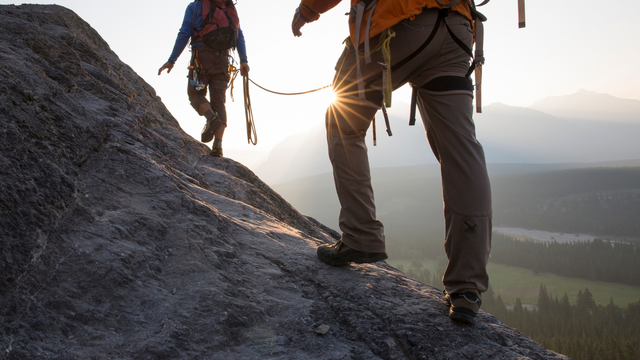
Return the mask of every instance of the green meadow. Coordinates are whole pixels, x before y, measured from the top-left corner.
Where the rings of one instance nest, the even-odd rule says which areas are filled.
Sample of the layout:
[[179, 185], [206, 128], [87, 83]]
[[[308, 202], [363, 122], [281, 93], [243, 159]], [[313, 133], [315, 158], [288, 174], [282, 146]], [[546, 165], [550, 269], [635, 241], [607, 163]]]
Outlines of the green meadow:
[[[515, 303], [516, 298], [520, 298], [523, 304], [532, 304], [537, 305], [537, 299], [540, 285], [546, 286], [548, 292], [561, 299], [566, 292], [571, 304], [575, 304], [577, 292], [588, 287], [597, 305], [606, 306], [612, 297], [615, 304], [621, 308], [626, 308], [629, 303], [640, 301], [640, 287], [596, 281], [592, 281], [576, 278], [563, 277], [547, 273], [534, 274], [532, 270], [523, 268], [503, 265], [489, 262], [487, 269], [490, 280], [490, 284], [496, 296], [499, 294], [502, 298], [505, 305], [510, 305]], [[412, 260], [387, 260], [389, 264], [395, 267], [402, 265], [407, 273], [412, 264]], [[424, 259], [419, 262], [433, 273], [436, 271], [438, 264], [437, 260], [429, 259]]]

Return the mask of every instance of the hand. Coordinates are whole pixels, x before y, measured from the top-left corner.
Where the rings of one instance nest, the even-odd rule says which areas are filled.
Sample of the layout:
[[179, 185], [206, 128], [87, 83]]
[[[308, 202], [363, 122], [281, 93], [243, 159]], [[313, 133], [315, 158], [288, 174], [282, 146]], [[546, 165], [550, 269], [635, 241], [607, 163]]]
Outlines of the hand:
[[244, 77], [248, 76], [250, 69], [248, 63], [242, 63], [240, 67], [240, 74]]
[[169, 62], [167, 62], [159, 69], [158, 74], [159, 75], [161, 74], [163, 70], [167, 69], [167, 73], [171, 73], [170, 72], [174, 66], [175, 65]]
[[297, 7], [292, 22], [292, 31], [294, 36], [298, 37], [302, 36], [302, 34], [300, 30], [306, 23], [302, 18], [300, 15], [300, 11]]

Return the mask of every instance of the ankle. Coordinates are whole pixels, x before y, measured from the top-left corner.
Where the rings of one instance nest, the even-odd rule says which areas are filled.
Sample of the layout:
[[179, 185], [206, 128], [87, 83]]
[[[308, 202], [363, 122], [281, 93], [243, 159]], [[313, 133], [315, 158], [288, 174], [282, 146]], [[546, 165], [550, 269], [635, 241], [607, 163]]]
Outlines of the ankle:
[[481, 298], [481, 295], [479, 291], [475, 289], [465, 289], [457, 292], [459, 294], [469, 293], [468, 292], [475, 294], [478, 298]]
[[203, 115], [207, 120], [211, 120], [213, 118], [217, 116], [217, 114], [211, 109], [209, 109], [205, 111]]

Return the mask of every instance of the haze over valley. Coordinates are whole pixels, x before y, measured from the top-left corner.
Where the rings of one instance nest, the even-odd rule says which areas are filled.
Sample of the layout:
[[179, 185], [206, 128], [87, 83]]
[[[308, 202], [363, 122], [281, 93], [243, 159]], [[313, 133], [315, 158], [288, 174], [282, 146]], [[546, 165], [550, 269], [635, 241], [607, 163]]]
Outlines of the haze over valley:
[[[543, 99], [526, 108], [495, 103], [485, 106], [482, 114], [475, 114], [477, 138], [483, 145], [488, 164], [544, 164], [549, 169], [556, 169], [598, 166], [598, 162], [605, 162], [640, 159], [640, 101], [617, 98], [582, 90], [572, 95]], [[319, 122], [312, 130], [288, 138], [273, 148], [264, 162], [250, 166], [265, 181], [272, 185], [304, 177], [332, 172], [327, 153], [324, 125]], [[414, 127], [408, 126], [408, 114], [405, 107], [399, 105], [397, 111], [390, 109], [390, 119], [393, 136], [387, 137], [381, 113], [377, 115], [377, 146], [373, 146], [371, 129], [366, 138], [372, 168], [437, 164], [430, 149], [420, 119]], [[263, 158], [265, 153], [254, 155], [245, 151], [237, 160]], [[535, 171], [542, 169], [533, 165]], [[602, 111], [611, 111], [608, 116]]]

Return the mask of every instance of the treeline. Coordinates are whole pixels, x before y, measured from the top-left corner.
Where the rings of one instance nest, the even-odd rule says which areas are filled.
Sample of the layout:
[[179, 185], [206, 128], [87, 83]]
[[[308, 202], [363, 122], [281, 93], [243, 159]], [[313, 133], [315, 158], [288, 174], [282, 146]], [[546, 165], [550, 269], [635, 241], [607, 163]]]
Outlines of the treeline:
[[413, 261], [406, 271], [402, 265], [398, 265], [397, 269], [412, 278], [441, 290], [443, 290], [442, 279], [445, 270], [447, 265], [446, 257], [440, 256], [438, 259], [438, 265], [436, 272], [432, 272], [419, 261]]
[[[544, 347], [578, 360], [640, 360], [640, 301], [628, 304], [627, 309], [621, 309], [611, 300], [607, 306], [596, 305], [592, 293], [587, 289], [579, 291], [576, 297], [575, 305], [571, 305], [566, 292], [562, 299], [554, 298], [548, 293], [546, 287], [541, 286], [539, 291], [537, 309], [527, 310], [518, 297], [512, 309], [507, 309], [499, 294], [496, 298], [491, 286], [482, 297], [482, 309], [493, 315], [505, 324], [518, 330], [540, 343]], [[398, 269], [414, 279], [433, 286], [442, 290], [441, 275], [436, 275], [416, 261], [411, 264], [406, 272], [401, 265]], [[442, 261], [440, 260], [437, 272], [441, 273]]]
[[505, 324], [515, 328], [538, 342], [544, 347], [578, 360], [640, 360], [640, 301], [629, 304], [626, 309], [621, 309], [611, 301], [606, 307], [596, 305], [588, 289], [577, 293], [576, 305], [571, 305], [566, 292], [562, 299], [554, 298], [547, 292], [546, 287], [540, 286], [537, 309], [529, 311], [521, 305], [520, 298], [516, 300], [513, 310], [507, 310], [499, 296], [495, 298], [488, 292], [483, 295], [483, 310], [493, 315]]
[[575, 233], [588, 233], [619, 236], [640, 237], [640, 224], [637, 220], [640, 214], [640, 168], [636, 167], [626, 168], [593, 168], [555, 171], [524, 175], [496, 177], [491, 179], [493, 192], [494, 224], [498, 224], [556, 232]]
[[542, 242], [527, 240], [523, 241], [498, 233], [494, 232], [492, 240], [491, 261], [497, 263], [531, 269], [535, 273], [551, 273], [562, 276], [640, 286], [640, 250], [635, 244], [614, 243], [597, 239], [591, 242], [574, 242], [570, 243]]
[[397, 230], [386, 231], [386, 238], [387, 252], [389, 256], [396, 259], [415, 260], [425, 258], [437, 259], [440, 256], [445, 255], [444, 247], [443, 230], [437, 229], [429, 228], [423, 233], [414, 234], [410, 233], [403, 233]]
[[[551, 273], [561, 276], [580, 278], [636, 286], [640, 286], [640, 246], [635, 244], [617, 243], [599, 239], [589, 242], [573, 242], [569, 243], [543, 242], [528, 240], [519, 240], [509, 236], [494, 232], [492, 238], [491, 262], [531, 269], [535, 273]], [[388, 251], [391, 256], [397, 259], [419, 260], [423, 258], [438, 259], [441, 269], [446, 268], [446, 259], [444, 255], [443, 240], [436, 235], [422, 239], [415, 237], [407, 237], [402, 241], [388, 239]], [[415, 272], [410, 276], [430, 284], [432, 276], [441, 276], [442, 272], [438, 275], [430, 273], [428, 269], [423, 269], [417, 263], [408, 270]]]

